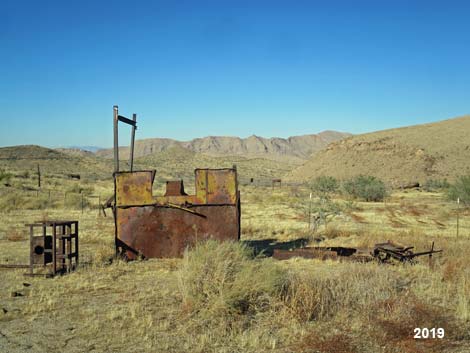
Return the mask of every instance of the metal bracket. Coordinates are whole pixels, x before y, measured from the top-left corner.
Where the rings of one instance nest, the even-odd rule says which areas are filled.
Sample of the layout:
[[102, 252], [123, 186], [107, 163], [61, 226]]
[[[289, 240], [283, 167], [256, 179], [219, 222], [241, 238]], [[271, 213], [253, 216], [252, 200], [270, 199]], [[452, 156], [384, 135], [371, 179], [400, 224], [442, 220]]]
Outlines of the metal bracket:
[[114, 156], [115, 172], [119, 172], [119, 154], [118, 131], [118, 122], [120, 121], [127, 124], [132, 126], [130, 152], [129, 159], [130, 170], [132, 173], [133, 169], [134, 145], [135, 137], [135, 131], [137, 128], [137, 115], [133, 113], [132, 120], [118, 114], [118, 107], [116, 104], [113, 108], [113, 113], [114, 135]]

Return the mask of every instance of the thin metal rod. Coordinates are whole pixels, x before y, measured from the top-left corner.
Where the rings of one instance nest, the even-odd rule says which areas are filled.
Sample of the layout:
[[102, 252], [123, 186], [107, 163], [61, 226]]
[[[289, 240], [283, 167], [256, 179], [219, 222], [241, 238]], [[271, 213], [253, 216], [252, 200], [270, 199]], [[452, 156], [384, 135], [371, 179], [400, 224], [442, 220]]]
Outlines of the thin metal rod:
[[[51, 235], [53, 236], [52, 243], [52, 248], [53, 264], [53, 275], [55, 275], [57, 271], [57, 260], [56, 255], [57, 257], [56, 241], [57, 237], [56, 222], [52, 223], [53, 234]], [[45, 223], [42, 227], [46, 227]]]
[[113, 114], [114, 134], [114, 156], [115, 172], [119, 172], [119, 152], [118, 147], [119, 149], [118, 140], [118, 107], [116, 104], [113, 108]]
[[75, 223], [75, 252], [76, 256], [75, 263], [76, 268], [78, 268], [79, 258], [79, 242], [78, 244], [79, 224], [77, 220]]
[[134, 113], [132, 117], [134, 124], [132, 127], [131, 138], [130, 153], [129, 158], [130, 158], [129, 162], [130, 166], [130, 170], [132, 173], [133, 169], [134, 150], [135, 133], [136, 127], [135, 125], [137, 117], [135, 113]]
[[34, 251], [33, 246], [34, 248], [34, 242], [33, 238], [34, 234], [34, 229], [33, 225], [30, 225], [30, 274], [33, 274], [33, 269], [34, 257], [33, 253]]

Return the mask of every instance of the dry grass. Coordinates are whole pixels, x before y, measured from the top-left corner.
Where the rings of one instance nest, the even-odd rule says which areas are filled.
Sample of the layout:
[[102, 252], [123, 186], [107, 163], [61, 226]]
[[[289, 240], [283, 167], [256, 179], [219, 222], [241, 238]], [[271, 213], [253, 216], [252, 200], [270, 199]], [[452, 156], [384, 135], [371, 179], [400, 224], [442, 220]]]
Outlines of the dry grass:
[[[67, 218], [80, 220], [81, 266], [76, 273], [50, 280], [39, 278], [24, 278], [21, 270], [0, 270], [0, 348], [2, 352], [61, 352], [65, 351], [114, 352], [344, 352], [406, 352], [470, 352], [470, 337], [467, 328], [470, 323], [470, 221], [461, 213], [459, 240], [455, 236], [452, 206], [434, 193], [395, 193], [384, 203], [358, 202], [351, 206], [346, 200], [334, 200], [344, 205], [343, 212], [314, 236], [324, 239], [321, 244], [368, 247], [388, 239], [401, 243], [415, 245], [417, 251], [428, 249], [432, 241], [445, 253], [434, 257], [430, 267], [427, 257], [421, 258], [416, 266], [384, 266], [373, 263], [361, 264], [299, 259], [278, 262], [269, 258], [253, 258], [251, 250], [240, 244], [208, 242], [187, 252], [184, 259], [138, 261], [126, 263], [113, 259], [113, 217], [99, 217], [97, 211], [50, 208], [34, 210], [15, 209], [2, 213], [0, 224], [1, 263], [25, 263], [28, 258], [28, 244], [22, 230], [24, 221], [45, 218]], [[298, 205], [307, 202], [307, 190], [301, 187], [276, 189], [249, 186], [242, 188], [242, 240], [272, 240], [282, 243], [312, 235], [307, 230], [307, 220]], [[415, 340], [412, 336], [415, 327], [445, 327], [445, 340]], [[95, 191], [108, 192], [104, 184], [98, 183]], [[402, 222], [404, 227], [394, 228], [391, 219]], [[437, 227], [433, 220], [443, 223], [445, 228]], [[24, 296], [11, 297], [13, 291]]]

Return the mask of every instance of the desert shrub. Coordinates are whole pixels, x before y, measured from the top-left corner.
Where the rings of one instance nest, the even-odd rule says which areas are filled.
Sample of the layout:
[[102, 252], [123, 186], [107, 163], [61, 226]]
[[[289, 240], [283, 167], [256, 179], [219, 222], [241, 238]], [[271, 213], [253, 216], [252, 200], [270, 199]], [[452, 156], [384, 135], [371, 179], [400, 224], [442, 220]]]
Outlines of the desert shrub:
[[424, 190], [429, 191], [436, 191], [444, 189], [448, 189], [450, 186], [449, 182], [445, 179], [429, 179], [424, 183], [423, 188]]
[[12, 176], [12, 174], [2, 169], [0, 169], [0, 182], [3, 182], [8, 183], [10, 180]]
[[461, 176], [449, 187], [447, 195], [450, 200], [457, 200], [458, 197], [462, 203], [466, 206], [470, 206], [470, 176]]
[[372, 176], [360, 175], [355, 177], [344, 182], [343, 187], [344, 192], [355, 198], [362, 199], [366, 201], [382, 201], [387, 195], [387, 191], [384, 182], [377, 178]]
[[178, 272], [179, 289], [183, 300], [183, 306], [192, 313], [197, 313], [200, 321], [214, 324], [216, 322], [221, 323], [228, 328], [242, 316], [248, 318], [258, 312], [268, 309], [271, 301], [281, 289], [285, 280], [285, 272], [271, 259], [259, 259], [253, 258], [253, 250], [239, 243], [226, 241], [220, 242], [210, 240], [198, 244], [192, 249], [185, 252], [183, 261]]
[[318, 194], [330, 194], [336, 192], [339, 188], [339, 184], [337, 179], [331, 176], [321, 176], [317, 177], [312, 181], [310, 185], [312, 190]]

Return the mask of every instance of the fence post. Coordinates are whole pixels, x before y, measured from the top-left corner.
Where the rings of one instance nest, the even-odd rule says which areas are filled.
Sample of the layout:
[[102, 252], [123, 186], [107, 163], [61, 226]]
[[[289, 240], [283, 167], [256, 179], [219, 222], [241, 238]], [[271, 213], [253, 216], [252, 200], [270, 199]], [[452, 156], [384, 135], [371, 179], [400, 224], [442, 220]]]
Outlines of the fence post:
[[40, 168], [39, 164], [37, 164], [37, 168], [38, 182], [38, 188], [41, 188], [41, 175]]
[[308, 219], [308, 230], [310, 233], [311, 225], [311, 214], [312, 198], [312, 192], [310, 192], [309, 198], [309, 202]]

